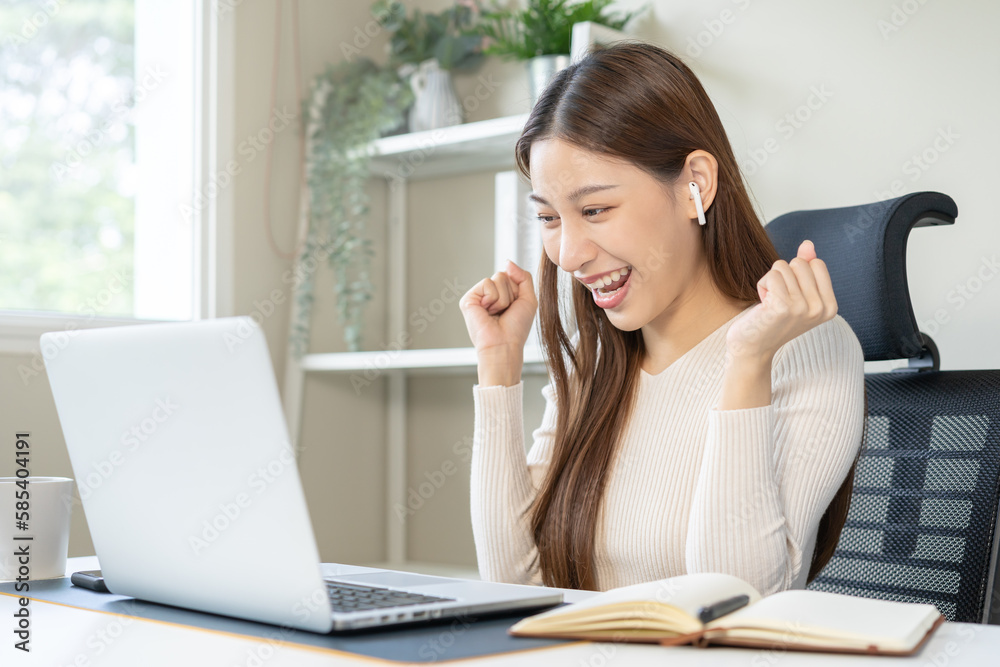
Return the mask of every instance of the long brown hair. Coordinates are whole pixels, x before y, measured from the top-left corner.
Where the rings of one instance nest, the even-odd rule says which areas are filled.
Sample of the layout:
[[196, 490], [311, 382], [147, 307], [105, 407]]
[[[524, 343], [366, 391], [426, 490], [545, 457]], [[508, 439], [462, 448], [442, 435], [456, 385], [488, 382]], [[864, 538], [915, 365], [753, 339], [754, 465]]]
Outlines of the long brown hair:
[[[718, 189], [700, 230], [713, 282], [722, 293], [748, 306], [759, 301], [755, 284], [779, 258], [752, 205], [723, 126], [710, 99], [692, 71], [673, 54], [647, 43], [624, 41], [596, 51], [557, 73], [534, 106], [514, 150], [519, 171], [530, 180], [529, 150], [534, 141], [556, 138], [608, 157], [627, 160], [668, 186], [677, 180], [691, 151], [708, 150], [718, 161]], [[571, 302], [580, 338], [574, 350], [560, 314], [557, 266], [543, 253], [539, 270], [539, 327], [559, 410], [552, 458], [541, 490], [527, 510], [545, 585], [594, 590], [593, 549], [598, 513], [618, 442], [633, 406], [644, 349], [641, 332], [617, 330], [580, 281], [573, 281]], [[826, 564], [837, 543], [849, 503], [854, 465], [821, 522], [809, 580]]]

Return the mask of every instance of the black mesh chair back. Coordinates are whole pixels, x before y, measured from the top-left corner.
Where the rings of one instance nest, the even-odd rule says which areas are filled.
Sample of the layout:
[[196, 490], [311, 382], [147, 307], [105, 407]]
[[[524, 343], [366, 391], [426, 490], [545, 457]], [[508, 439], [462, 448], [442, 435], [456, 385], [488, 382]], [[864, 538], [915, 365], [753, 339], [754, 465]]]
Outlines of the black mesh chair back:
[[865, 597], [935, 604], [950, 621], [974, 622], [1000, 621], [1000, 603], [993, 594], [998, 548], [997, 516], [1000, 505], [1000, 370], [940, 371], [936, 345], [916, 327], [906, 281], [905, 251], [908, 232], [914, 226], [953, 223], [958, 210], [951, 198], [939, 193], [923, 192], [862, 206], [788, 213], [775, 219], [766, 228], [782, 259], [791, 260], [802, 240], [811, 238], [830, 272], [841, 315], [851, 325], [862, 344], [866, 360], [911, 359], [911, 366], [890, 372], [865, 374], [868, 408], [865, 439], [856, 468], [850, 510], [834, 556], [808, 588]]

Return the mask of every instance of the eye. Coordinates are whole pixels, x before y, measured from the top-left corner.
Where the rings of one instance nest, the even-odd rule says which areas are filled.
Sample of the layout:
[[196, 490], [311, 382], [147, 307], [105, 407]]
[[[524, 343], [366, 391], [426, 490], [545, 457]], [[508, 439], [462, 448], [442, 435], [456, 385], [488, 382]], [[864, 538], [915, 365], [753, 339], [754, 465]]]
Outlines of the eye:
[[[583, 212], [584, 217], [593, 217], [609, 210], [610, 210], [609, 207], [599, 208], [585, 209]], [[541, 222], [547, 225], [550, 224], [552, 220], [556, 219], [556, 216], [538, 215], [535, 217]]]

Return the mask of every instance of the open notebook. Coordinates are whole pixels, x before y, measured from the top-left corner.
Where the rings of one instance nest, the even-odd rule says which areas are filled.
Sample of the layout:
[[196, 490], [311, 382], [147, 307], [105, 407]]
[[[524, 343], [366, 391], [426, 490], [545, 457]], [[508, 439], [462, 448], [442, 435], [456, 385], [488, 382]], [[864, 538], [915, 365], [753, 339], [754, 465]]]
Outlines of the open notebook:
[[[750, 584], [732, 575], [707, 573], [680, 576], [611, 590], [580, 602], [526, 618], [509, 629], [512, 635], [614, 641], [707, 645], [711, 644], [852, 653], [908, 655], [914, 653], [945, 619], [933, 605], [883, 601], [808, 590], [790, 590], [763, 597]], [[725, 611], [737, 605], [736, 611]]]

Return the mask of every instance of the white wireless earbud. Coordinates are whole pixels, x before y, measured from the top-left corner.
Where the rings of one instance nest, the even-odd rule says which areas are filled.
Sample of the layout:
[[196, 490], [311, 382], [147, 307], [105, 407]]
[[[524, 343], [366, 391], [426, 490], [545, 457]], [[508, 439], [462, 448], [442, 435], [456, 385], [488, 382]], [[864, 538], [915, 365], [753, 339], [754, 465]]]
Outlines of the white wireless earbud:
[[697, 214], [700, 225], [706, 225], [706, 219], [701, 196], [697, 183], [693, 181], [689, 183], [689, 188], [696, 207]]

